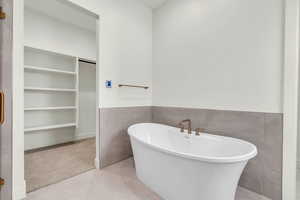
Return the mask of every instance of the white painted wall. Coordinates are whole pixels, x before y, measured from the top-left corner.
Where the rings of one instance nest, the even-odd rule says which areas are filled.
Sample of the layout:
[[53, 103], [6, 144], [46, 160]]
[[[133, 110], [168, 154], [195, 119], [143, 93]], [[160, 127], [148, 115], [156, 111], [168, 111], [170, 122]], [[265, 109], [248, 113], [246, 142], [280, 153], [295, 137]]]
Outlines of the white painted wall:
[[[298, 95], [298, 100], [297, 98], [298, 102], [297, 101], [298, 105], [298, 113], [297, 118], [298, 116], [297, 120], [298, 120], [297, 126], [298, 124], [297, 131], [297, 170], [299, 170], [300, 172], [300, 105], [299, 107], [300, 103], [300, 81], [298, 80], [298, 89], [297, 87]], [[298, 78], [300, 77], [300, 72], [299, 70]]]
[[96, 116], [95, 111], [97, 110], [96, 105], [96, 65], [94, 64], [89, 64], [81, 62], [79, 62], [79, 114], [78, 129], [76, 133], [76, 139], [79, 139], [91, 137], [95, 137], [96, 135]]
[[37, 0], [26, 0], [25, 3], [25, 7], [32, 9], [36, 11], [41, 12], [48, 16], [50, 16], [54, 18], [64, 22], [68, 24], [72, 24], [82, 28], [85, 29], [95, 32], [96, 23], [95, 18], [97, 18], [98, 17], [94, 14], [86, 10], [76, 6], [70, 6], [70, 2], [69, 4], [66, 0], [43, 0], [45, 1]]
[[[140, 106], [150, 106], [152, 103], [152, 10], [144, 5], [140, 0], [92, 0], [88, 1], [84, 0], [69, 0], [72, 2], [92, 11], [100, 16], [100, 28], [99, 32], [100, 36], [99, 62], [100, 70], [99, 74], [100, 94], [99, 98], [100, 103], [99, 107], [117, 107]], [[137, 89], [118, 88], [117, 85], [122, 84], [139, 84], [151, 86], [149, 90]], [[105, 80], [113, 80], [113, 89], [105, 89]]]
[[24, 27], [25, 28], [24, 39], [25, 45], [29, 45], [35, 47], [50, 50], [57, 52], [63, 53], [68, 55], [72, 55], [93, 60], [97, 59], [96, 58], [96, 33], [86, 29], [61, 21], [38, 12], [28, 8], [25, 8]]
[[[299, 170], [300, 172], [300, 105], [299, 107], [300, 103], [300, 97], [298, 97], [298, 116], [297, 114], [298, 118], [297, 117], [298, 121], [298, 124], [297, 122], [298, 127], [297, 128], [297, 170]], [[300, 94], [300, 82], [298, 82], [298, 94]], [[299, 76], [300, 78], [300, 73]]]
[[213, 0], [173, 0], [166, 3], [154, 12], [153, 33], [154, 52], [153, 87], [153, 105], [158, 106], [168, 106], [193, 107], [211, 109], [233, 110], [267, 112], [282, 112], [283, 31], [284, 11], [283, 0], [227, 0], [223, 1]]
[[24, 131], [23, 133], [24, 125], [24, 108], [23, 103], [24, 91], [23, 87], [24, 83], [24, 70], [23, 65], [24, 55], [23, 44], [23, 40], [24, 22], [23, 24], [24, 16], [24, 0], [14, 0], [13, 4], [14, 6], [13, 15], [13, 29], [14, 27], [13, 36], [13, 146], [13, 196], [13, 200], [17, 200], [25, 198], [26, 188], [26, 184], [24, 178]]
[[299, 129], [299, 120], [298, 118], [299, 104], [299, 38], [299, 0], [285, 0], [285, 20], [284, 61], [284, 98], [283, 103], [284, 111], [283, 134], [283, 162], [282, 185], [282, 200], [297, 200], [296, 196], [297, 188], [298, 187], [296, 182], [297, 174], [296, 169], [297, 155], [297, 132]]

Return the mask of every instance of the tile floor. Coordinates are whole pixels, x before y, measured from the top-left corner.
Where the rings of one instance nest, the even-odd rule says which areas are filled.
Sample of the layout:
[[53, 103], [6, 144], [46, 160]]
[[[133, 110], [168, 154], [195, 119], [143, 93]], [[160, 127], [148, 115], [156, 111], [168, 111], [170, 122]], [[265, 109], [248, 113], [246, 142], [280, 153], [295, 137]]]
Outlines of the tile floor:
[[[99, 199], [108, 200], [162, 200], [158, 196], [145, 187], [141, 182], [137, 180], [133, 166], [133, 159], [128, 159], [100, 171], [98, 170], [93, 170], [53, 185], [49, 186], [28, 194], [27, 200], [101, 200]], [[268, 199], [242, 188], [239, 188], [237, 193], [236, 200], [268, 200]]]

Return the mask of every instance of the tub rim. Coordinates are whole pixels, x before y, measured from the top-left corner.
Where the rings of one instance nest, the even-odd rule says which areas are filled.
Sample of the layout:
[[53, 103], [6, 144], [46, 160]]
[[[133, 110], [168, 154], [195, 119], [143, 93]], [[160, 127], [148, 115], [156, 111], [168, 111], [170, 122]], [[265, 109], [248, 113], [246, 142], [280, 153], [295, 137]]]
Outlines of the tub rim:
[[[132, 125], [128, 128], [127, 132], [130, 137], [130, 139], [133, 139], [144, 145], [157, 151], [188, 159], [206, 162], [211, 163], [235, 163], [247, 161], [257, 156], [258, 152], [257, 147], [253, 144], [244, 140], [239, 139], [231, 137], [217, 135], [206, 133], [201, 133], [213, 137], [229, 139], [249, 146], [252, 150], [248, 153], [243, 155], [231, 156], [225, 156], [221, 157], [215, 156], [198, 156], [194, 154], [190, 154], [186, 153], [178, 152], [151, 144], [148, 143], [137, 137], [132, 133], [132, 129], [136, 127], [136, 126], [147, 125], [158, 125], [163, 127], [167, 127], [176, 129], [180, 130], [178, 128], [162, 124], [156, 123], [139, 123]], [[198, 137], [194, 135], [190, 137]]]

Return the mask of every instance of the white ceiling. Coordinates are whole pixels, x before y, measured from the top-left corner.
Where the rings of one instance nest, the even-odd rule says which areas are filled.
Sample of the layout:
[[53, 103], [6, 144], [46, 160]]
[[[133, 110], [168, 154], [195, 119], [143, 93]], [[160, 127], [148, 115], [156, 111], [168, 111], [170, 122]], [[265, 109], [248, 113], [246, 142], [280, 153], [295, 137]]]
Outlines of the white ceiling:
[[143, 2], [152, 8], [157, 8], [161, 6], [161, 5], [167, 1], [168, 0], [142, 0]]

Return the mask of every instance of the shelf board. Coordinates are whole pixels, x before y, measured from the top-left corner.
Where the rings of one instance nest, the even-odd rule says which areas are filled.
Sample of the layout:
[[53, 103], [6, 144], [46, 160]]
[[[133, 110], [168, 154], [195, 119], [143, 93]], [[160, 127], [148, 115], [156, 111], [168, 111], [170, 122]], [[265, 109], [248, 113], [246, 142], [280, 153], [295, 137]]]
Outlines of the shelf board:
[[27, 43], [25, 43], [24, 46], [26, 48], [34, 49], [35, 50], [47, 52], [47, 53], [60, 55], [68, 57], [77, 58], [81, 58], [85, 60], [89, 60], [93, 61], [97, 59], [93, 57], [87, 57], [80, 55], [72, 55], [66, 52], [60, 51], [59, 51], [56, 49], [47, 48], [40, 46], [34, 45]]
[[74, 123], [68, 123], [66, 124], [55, 125], [47, 126], [36, 127], [30, 128], [25, 128], [24, 131], [27, 132], [41, 131], [44, 130], [59, 129], [61, 128], [76, 127], [76, 124]]
[[74, 110], [77, 108], [74, 106], [63, 106], [61, 107], [37, 107], [25, 108], [24, 111], [40, 111], [55, 110]]
[[23, 68], [27, 70], [38, 71], [47, 72], [51, 73], [55, 73], [69, 75], [76, 75], [76, 72], [67, 71], [54, 69], [48, 68], [38, 67], [30, 66], [26, 66]]
[[70, 89], [54, 88], [47, 88], [31, 87], [24, 87], [24, 90], [31, 91], [43, 91], [58, 92], [77, 92], [77, 90], [75, 89]]

